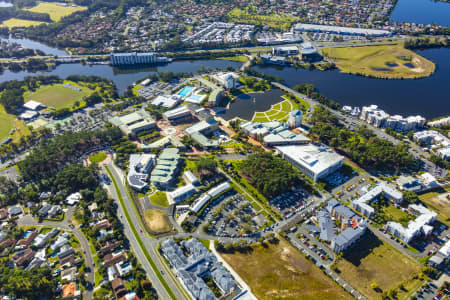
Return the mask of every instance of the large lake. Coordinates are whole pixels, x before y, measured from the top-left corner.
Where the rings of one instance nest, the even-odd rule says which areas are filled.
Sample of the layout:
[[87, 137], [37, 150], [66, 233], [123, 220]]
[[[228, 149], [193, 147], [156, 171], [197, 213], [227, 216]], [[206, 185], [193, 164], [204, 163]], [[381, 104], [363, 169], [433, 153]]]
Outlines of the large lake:
[[450, 86], [450, 49], [441, 48], [418, 51], [418, 54], [423, 55], [437, 64], [436, 72], [429, 77], [421, 79], [397, 80], [376, 79], [341, 73], [337, 70], [333, 71], [309, 71], [304, 69], [265, 67], [258, 66], [254, 68], [259, 71], [279, 76], [285, 79], [285, 84], [291, 87], [301, 83], [313, 83], [318, 90], [329, 98], [345, 105], [358, 106], [376, 104], [390, 114], [413, 115], [419, 114], [427, 118], [432, 118], [444, 115], [450, 115], [450, 94], [447, 90]]
[[[444, 115], [450, 115], [450, 94], [447, 90], [450, 86], [450, 49], [441, 48], [418, 51], [419, 54], [428, 58], [437, 64], [436, 72], [430, 77], [414, 80], [393, 80], [375, 79], [332, 71], [310, 71], [302, 69], [256, 66], [255, 69], [284, 78], [284, 84], [291, 86], [301, 83], [312, 83], [326, 96], [344, 105], [359, 106], [376, 104], [391, 114], [411, 115], [420, 114], [427, 118], [432, 118]], [[189, 72], [194, 72], [204, 67], [212, 69], [218, 68], [223, 69], [229, 66], [235, 68], [239, 67], [241, 63], [231, 61], [215, 60], [198, 60], [196, 61], [179, 61], [157, 67], [137, 68], [114, 68], [108, 65], [63, 64], [48, 72], [20, 72], [16, 73], [5, 70], [0, 76], [0, 82], [11, 80], [21, 80], [27, 76], [34, 76], [38, 74], [49, 75], [57, 75], [63, 78], [73, 74], [82, 75], [94, 75], [112, 79], [117, 86], [119, 93], [123, 93], [127, 87], [136, 81], [158, 71]], [[254, 110], [263, 111], [271, 104], [279, 101], [279, 97], [272, 97], [272, 101], [264, 96], [264, 101], [246, 104], [233, 103], [226, 117], [241, 113], [246, 116], [252, 115]], [[46, 52], [57, 55], [65, 55], [64, 51], [49, 47]], [[16, 40], [25, 42], [28, 47], [35, 46], [44, 49], [42, 44], [26, 40]]]
[[440, 1], [428, 0], [399, 0], [395, 7], [391, 15], [390, 20], [396, 22], [404, 22], [422, 24], [430, 24], [434, 23], [443, 26], [450, 26], [450, 3]]

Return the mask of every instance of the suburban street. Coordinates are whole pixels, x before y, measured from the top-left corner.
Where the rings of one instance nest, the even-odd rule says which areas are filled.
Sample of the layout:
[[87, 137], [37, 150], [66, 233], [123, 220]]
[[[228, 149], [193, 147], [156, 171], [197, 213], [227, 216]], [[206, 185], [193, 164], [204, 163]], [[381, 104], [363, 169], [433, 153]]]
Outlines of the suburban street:
[[[80, 243], [82, 249], [86, 264], [90, 271], [86, 272], [87, 276], [87, 282], [94, 284], [94, 262], [92, 253], [91, 253], [88, 241], [83, 233], [78, 229], [69, 227], [69, 222], [72, 218], [74, 212], [74, 208], [69, 208], [62, 222], [49, 222], [45, 221], [40, 223], [30, 216], [24, 216], [18, 219], [18, 224], [21, 226], [42, 226], [59, 228], [66, 231], [73, 233]], [[93, 296], [93, 288], [85, 289], [84, 299], [90, 300]]]

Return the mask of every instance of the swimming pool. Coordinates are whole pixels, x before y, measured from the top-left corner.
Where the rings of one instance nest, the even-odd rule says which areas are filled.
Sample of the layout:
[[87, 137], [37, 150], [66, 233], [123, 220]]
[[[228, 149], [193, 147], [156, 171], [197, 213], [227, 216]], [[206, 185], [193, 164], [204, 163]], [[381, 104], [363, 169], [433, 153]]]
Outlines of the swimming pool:
[[32, 232], [29, 231], [25, 232], [23, 239], [24, 237], [26, 239], [31, 233]]
[[185, 86], [179, 93], [178, 91], [178, 95], [182, 97], [182, 98], [186, 98], [192, 91], [195, 88], [190, 86]]

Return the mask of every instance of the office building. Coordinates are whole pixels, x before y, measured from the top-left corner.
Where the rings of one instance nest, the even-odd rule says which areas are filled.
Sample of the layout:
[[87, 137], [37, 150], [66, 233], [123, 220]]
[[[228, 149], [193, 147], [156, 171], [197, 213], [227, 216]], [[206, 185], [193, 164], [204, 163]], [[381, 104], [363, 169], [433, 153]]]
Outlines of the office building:
[[224, 182], [215, 187], [214, 187], [209, 190], [203, 195], [196, 199], [192, 205], [191, 204], [190, 210], [195, 213], [198, 213], [209, 200], [214, 198], [228, 190], [231, 189], [231, 184], [230, 186], [229, 182]]
[[163, 113], [163, 118], [173, 123], [178, 123], [187, 121], [191, 119], [192, 119], [192, 114], [188, 107], [184, 105], [168, 111], [167, 111]]
[[156, 123], [153, 119], [148, 112], [143, 109], [131, 113], [119, 116], [114, 117], [109, 120], [111, 124], [119, 127], [124, 134], [130, 137], [135, 137], [138, 132], [155, 128], [156, 127]]
[[262, 141], [264, 145], [271, 147], [279, 145], [298, 145], [310, 143], [310, 139], [303, 135], [294, 133], [287, 128], [285, 123], [281, 123], [277, 121], [273, 121], [271, 122], [265, 122], [261, 123], [255, 122], [246, 122], [241, 124], [240, 127], [247, 135], [255, 139]]
[[218, 140], [212, 139], [206, 136], [210, 135], [218, 129], [218, 122], [213, 119], [207, 121], [203, 120], [195, 124], [190, 127], [185, 129], [185, 132], [196, 142], [203, 148], [206, 149], [217, 148], [220, 144]]
[[299, 54], [299, 50], [297, 46], [279, 46], [281, 47], [276, 47], [272, 48], [272, 52], [273, 56], [284, 56], [297, 55]]
[[180, 160], [179, 150], [176, 148], [167, 148], [162, 151], [157, 160], [156, 164], [151, 173], [150, 181], [156, 186], [160, 187], [165, 188], [169, 187], [176, 175], [178, 168], [178, 164]]
[[151, 167], [155, 166], [156, 155], [152, 154], [131, 154], [129, 160], [129, 170], [127, 176], [127, 180], [129, 185], [136, 190], [141, 191], [148, 185], [147, 181]]
[[170, 204], [181, 202], [196, 192], [196, 191], [195, 187], [191, 184], [187, 184], [178, 188], [171, 192], [167, 192], [167, 197], [169, 201]]
[[203, 78], [199, 78], [198, 80], [199, 80], [200, 87], [205, 87], [210, 90], [210, 94], [208, 98], [208, 104], [213, 107], [217, 105], [223, 97], [224, 95], [224, 90], [223, 88], [218, 86], [212, 82]]
[[289, 113], [289, 117], [288, 121], [289, 127], [295, 127], [293, 128], [300, 127], [302, 123], [303, 113], [301, 110], [295, 109], [297, 110], [294, 110]]
[[111, 65], [124, 65], [145, 64], [153, 64], [157, 62], [156, 53], [152, 52], [146, 53], [142, 53], [132, 52], [130, 53], [111, 53], [110, 55], [110, 59]]
[[239, 76], [236, 73], [230, 72], [226, 73], [220, 73], [212, 75], [211, 77], [213, 81], [222, 86], [226, 89], [232, 89], [237, 87], [237, 84], [239, 80]]
[[160, 95], [151, 101], [152, 106], [153, 105], [168, 108], [170, 109], [171, 108], [175, 106], [182, 101], [182, 100], [181, 96], [177, 95]]
[[328, 176], [341, 168], [344, 161], [344, 157], [336, 153], [327, 146], [320, 144], [306, 144], [304, 145], [298, 145], [278, 146], [276, 147], [277, 151], [281, 153], [282, 157], [305, 174], [315, 182], [324, 177]]

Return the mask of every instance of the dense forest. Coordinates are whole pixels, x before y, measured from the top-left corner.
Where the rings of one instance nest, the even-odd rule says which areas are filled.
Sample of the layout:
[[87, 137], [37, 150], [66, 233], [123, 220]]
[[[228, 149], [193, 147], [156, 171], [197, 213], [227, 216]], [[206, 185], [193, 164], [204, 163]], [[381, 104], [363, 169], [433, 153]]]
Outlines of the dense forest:
[[343, 152], [351, 159], [363, 167], [375, 170], [391, 170], [400, 169], [417, 170], [419, 167], [419, 163], [409, 152], [408, 146], [403, 143], [396, 145], [387, 140], [379, 138], [369, 129], [365, 127], [361, 127], [358, 131], [354, 132], [349, 129], [337, 125], [337, 120], [330, 117], [331, 113], [327, 110], [323, 108], [321, 109], [316, 109], [311, 117], [315, 124], [311, 131], [319, 140]]
[[271, 198], [275, 197], [297, 185], [302, 184], [305, 188], [305, 183], [300, 176], [299, 171], [295, 169], [286, 161], [279, 157], [274, 156], [270, 153], [251, 154], [247, 159], [241, 162], [239, 166], [240, 174], [245, 178], [266, 197]]
[[0, 292], [3, 290], [19, 298], [32, 300], [44, 298], [51, 299], [55, 299], [58, 280], [57, 278], [52, 276], [51, 270], [47, 267], [31, 269], [32, 270], [22, 270], [11, 268], [5, 264], [0, 264]]
[[115, 127], [104, 131], [83, 131], [76, 133], [69, 132], [57, 136], [52, 140], [44, 142], [33, 150], [29, 156], [19, 163], [19, 167], [22, 176], [25, 181], [36, 179], [53, 174], [62, 168], [68, 163], [73, 162], [77, 162], [84, 153], [90, 149], [99, 146], [110, 146], [120, 142], [122, 135], [119, 128]]

